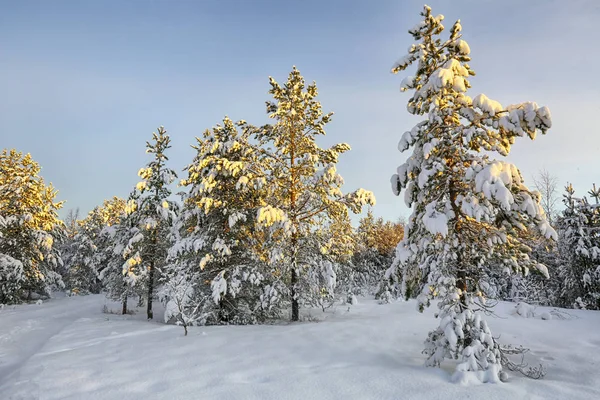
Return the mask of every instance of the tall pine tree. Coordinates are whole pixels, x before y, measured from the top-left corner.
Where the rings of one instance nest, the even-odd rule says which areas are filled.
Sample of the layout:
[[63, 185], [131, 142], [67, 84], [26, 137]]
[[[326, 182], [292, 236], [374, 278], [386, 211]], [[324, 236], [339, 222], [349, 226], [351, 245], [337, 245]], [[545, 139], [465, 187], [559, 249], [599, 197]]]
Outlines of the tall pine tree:
[[178, 205], [170, 199], [171, 193], [170, 185], [177, 177], [175, 171], [167, 167], [168, 158], [165, 153], [170, 147], [170, 137], [162, 126], [152, 135], [152, 141], [146, 143], [146, 153], [153, 154], [153, 159], [143, 168], [138, 173], [142, 180], [135, 186], [140, 196], [134, 196], [138, 201], [128, 210], [138, 230], [129, 231], [133, 234], [124, 250], [124, 255], [127, 259], [124, 272], [128, 281], [132, 286], [143, 287], [146, 293], [147, 319], [153, 319], [153, 298], [155, 294], [155, 287], [159, 279], [157, 272], [166, 265], [167, 253], [171, 245], [170, 238], [171, 228], [177, 215]]
[[62, 288], [64, 284], [58, 270], [62, 264], [58, 245], [64, 234], [64, 226], [58, 218], [58, 211], [62, 206], [62, 202], [54, 202], [57, 192], [52, 185], [46, 185], [40, 174], [41, 166], [29, 155], [13, 150], [4, 150], [0, 153], [0, 303], [18, 303], [23, 298], [30, 299], [34, 295], [49, 294], [53, 287]]
[[325, 149], [320, 148], [316, 141], [317, 137], [325, 134], [325, 125], [330, 122], [333, 113], [324, 114], [320, 103], [317, 99], [318, 91], [315, 83], [307, 85], [295, 66], [283, 85], [270, 78], [272, 101], [267, 102], [267, 111], [274, 124], [264, 128], [258, 137], [268, 156], [266, 160], [269, 172], [267, 184], [271, 192], [269, 203], [259, 210], [258, 219], [261, 224], [279, 229], [281, 239], [275, 248], [282, 258], [282, 272], [289, 277], [290, 298], [292, 306], [291, 319], [296, 322], [299, 318], [300, 298], [311, 290], [301, 289], [309, 282], [303, 282], [304, 277], [308, 277], [316, 255], [323, 254], [324, 243], [319, 243], [319, 235], [312, 234], [322, 225], [345, 220], [350, 210], [358, 214], [364, 205], [374, 205], [375, 199], [372, 193], [361, 188], [346, 195], [342, 191], [343, 179], [337, 172], [336, 165], [340, 155], [350, 150], [350, 146], [344, 142]]
[[444, 40], [439, 36], [444, 30], [442, 15], [434, 16], [429, 7], [425, 6], [422, 21], [409, 31], [415, 41], [407, 55], [394, 65], [392, 72], [397, 74], [416, 62], [416, 75], [403, 79], [401, 91], [412, 91], [407, 110], [411, 114], [427, 117], [403, 136], [399, 144], [399, 151], [413, 150], [406, 162], [400, 166], [390, 182], [396, 195], [403, 191], [406, 205], [413, 208], [406, 230], [405, 239], [398, 245], [396, 266], [401, 265], [405, 292], [418, 294], [418, 303], [421, 310], [433, 300], [438, 300], [440, 326], [429, 334], [424, 352], [429, 366], [438, 366], [445, 358], [460, 359], [455, 378], [464, 380], [470, 372], [485, 371], [477, 376], [484, 381], [498, 381], [501, 368], [501, 350], [482, 316], [482, 311], [488, 308], [479, 282], [485, 265], [495, 261], [498, 267], [510, 271], [526, 273], [530, 270], [538, 270], [547, 276], [547, 268], [529, 257], [530, 249], [518, 235], [519, 231], [536, 228], [546, 237], [557, 237], [547, 222], [537, 193], [527, 188], [518, 169], [512, 164], [490, 158], [485, 152], [506, 156], [516, 138], [526, 136], [534, 139], [538, 131], [544, 133], [551, 125], [549, 109], [530, 102], [504, 106], [482, 94], [472, 99], [466, 93], [471, 86], [468, 78], [475, 74], [469, 65], [470, 46], [462, 39], [460, 21], [453, 25], [448, 39]]

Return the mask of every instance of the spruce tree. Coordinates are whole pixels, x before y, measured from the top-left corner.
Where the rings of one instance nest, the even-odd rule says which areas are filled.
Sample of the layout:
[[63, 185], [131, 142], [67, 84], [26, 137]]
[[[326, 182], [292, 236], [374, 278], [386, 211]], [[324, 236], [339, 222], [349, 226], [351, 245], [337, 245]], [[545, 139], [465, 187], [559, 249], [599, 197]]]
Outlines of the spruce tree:
[[393, 190], [397, 195], [403, 190], [406, 206], [414, 208], [405, 230], [405, 239], [400, 242], [394, 267], [401, 267], [404, 290], [407, 294], [417, 293], [420, 311], [437, 299], [439, 327], [429, 333], [424, 352], [427, 357], [427, 365], [438, 366], [446, 358], [461, 360], [454, 379], [465, 379], [469, 372], [485, 371], [477, 376], [484, 381], [498, 381], [503, 357], [499, 345], [481, 314], [490, 307], [484, 297], [480, 281], [485, 265], [494, 262], [501, 269], [527, 274], [532, 269], [548, 275], [547, 268], [529, 256], [531, 250], [517, 233], [536, 228], [546, 237], [556, 238], [556, 233], [547, 223], [538, 193], [527, 188], [517, 167], [506, 162], [492, 159], [486, 152], [506, 156], [516, 138], [526, 136], [534, 140], [537, 132], [545, 133], [551, 125], [549, 110], [532, 102], [504, 106], [482, 94], [472, 98], [467, 95], [473, 70], [469, 67], [470, 47], [461, 37], [461, 26], [459, 20], [452, 26], [448, 39], [444, 40], [439, 36], [444, 30], [442, 15], [434, 16], [426, 5], [422, 12], [423, 20], [409, 31], [415, 41], [407, 54], [393, 66], [392, 73], [399, 73], [415, 62], [417, 75], [403, 79], [401, 91], [413, 91], [406, 108], [410, 114], [427, 117], [402, 136], [398, 147], [401, 152], [413, 149], [406, 162], [398, 168], [391, 180]]

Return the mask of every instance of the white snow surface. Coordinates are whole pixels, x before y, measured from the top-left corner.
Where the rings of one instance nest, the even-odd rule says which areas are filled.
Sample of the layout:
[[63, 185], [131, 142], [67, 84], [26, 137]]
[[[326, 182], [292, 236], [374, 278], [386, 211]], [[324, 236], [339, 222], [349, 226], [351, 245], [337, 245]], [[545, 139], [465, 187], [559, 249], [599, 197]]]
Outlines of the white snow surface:
[[428, 332], [440, 323], [432, 317], [433, 306], [422, 315], [415, 311], [414, 301], [379, 305], [373, 300], [364, 298], [355, 306], [342, 305], [325, 313], [313, 310], [309, 313], [320, 322], [280, 323], [272, 325], [192, 327], [186, 338], [181, 327], [146, 321], [143, 309], [135, 315], [122, 316], [102, 313], [103, 304], [114, 310], [120, 310], [119, 304], [107, 302], [101, 294], [83, 297], [62, 297], [39, 304], [3, 307], [0, 311], [0, 400], [135, 399], [261, 399], [451, 399], [455, 398], [502, 399], [600, 399], [600, 379], [597, 356], [600, 350], [600, 311], [567, 310], [575, 318], [566, 320], [532, 318], [526, 319], [512, 314], [515, 303], [501, 303], [496, 307], [497, 318], [489, 317], [488, 321], [493, 333], [504, 343], [522, 344], [531, 349], [526, 359], [531, 365], [544, 364], [548, 374], [541, 380], [531, 380], [509, 372], [508, 382], [495, 384], [451, 383], [452, 362], [443, 363], [441, 369], [424, 367], [423, 342]]

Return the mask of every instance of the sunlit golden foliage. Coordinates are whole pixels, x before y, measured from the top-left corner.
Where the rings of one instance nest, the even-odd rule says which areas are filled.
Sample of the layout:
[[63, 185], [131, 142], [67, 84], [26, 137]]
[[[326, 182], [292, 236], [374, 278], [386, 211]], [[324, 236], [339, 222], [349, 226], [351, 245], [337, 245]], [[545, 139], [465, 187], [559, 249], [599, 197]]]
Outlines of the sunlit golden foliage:
[[5, 149], [0, 154], [0, 215], [7, 217], [21, 215], [25, 216], [23, 223], [24, 227], [37, 230], [50, 231], [56, 226], [61, 224], [57, 212], [62, 206], [64, 202], [55, 202], [57, 191], [51, 184], [46, 185], [43, 178], [39, 175], [41, 168], [39, 164], [33, 160], [30, 154], [24, 154], [14, 149], [9, 150]]
[[20, 263], [20, 273], [14, 277], [11, 293], [0, 292], [0, 301], [18, 302], [22, 291], [27, 290], [47, 291], [47, 287], [52, 284], [63, 285], [60, 277], [55, 271], [60, 259], [55, 248], [56, 239], [62, 235], [63, 224], [58, 217], [58, 211], [62, 206], [63, 202], [55, 202], [57, 191], [51, 184], [47, 185], [39, 174], [41, 169], [39, 164], [33, 160], [30, 154], [24, 154], [13, 149], [4, 149], [0, 154], [0, 222], [0, 254], [10, 257]]
[[359, 242], [367, 248], [374, 249], [382, 256], [386, 256], [392, 254], [398, 244], [404, 238], [404, 223], [400, 220], [395, 222], [387, 221], [380, 217], [376, 219], [370, 210], [365, 217], [360, 220], [357, 232]]
[[96, 207], [91, 211], [88, 214], [83, 220], [79, 221], [80, 226], [84, 227], [92, 225], [95, 226], [111, 226], [119, 223], [120, 219], [125, 212], [127, 202], [123, 199], [116, 196], [104, 201], [102, 205]]

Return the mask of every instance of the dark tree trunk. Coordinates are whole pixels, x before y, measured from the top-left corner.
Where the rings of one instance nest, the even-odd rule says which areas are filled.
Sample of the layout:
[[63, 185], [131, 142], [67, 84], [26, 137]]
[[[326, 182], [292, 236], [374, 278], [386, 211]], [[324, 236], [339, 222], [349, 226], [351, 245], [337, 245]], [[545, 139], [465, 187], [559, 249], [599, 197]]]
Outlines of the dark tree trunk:
[[[469, 308], [467, 301], [468, 281], [470, 277], [467, 274], [467, 260], [463, 259], [463, 255], [459, 252], [457, 256], [456, 281], [456, 287], [461, 290], [460, 301], [461, 309], [465, 310]], [[462, 219], [461, 221], [462, 214], [457, 202], [458, 194], [456, 190], [456, 183], [452, 181], [450, 183], [449, 192], [451, 203], [455, 216], [454, 226], [455, 234], [460, 241], [466, 240], [462, 237]], [[471, 343], [471, 338], [467, 335], [465, 335], [464, 345], [468, 347]]]
[[123, 315], [127, 314], [127, 299], [128, 299], [126, 295], [125, 296], [122, 303], [122, 313]]
[[[459, 252], [457, 259], [457, 267], [456, 276], [457, 280], [456, 287], [462, 291], [460, 298], [460, 301], [463, 309], [467, 308], [466, 294], [468, 286], [467, 285], [467, 273], [464, 265], [465, 261]], [[461, 242], [463, 239], [461, 236], [462, 231], [461, 226], [462, 222], [461, 218], [462, 214], [457, 202], [458, 194], [456, 190], [456, 183], [450, 180], [449, 190], [449, 194], [452, 208], [455, 215], [454, 218], [454, 232]]]
[[292, 224], [295, 229], [291, 239], [292, 250], [291, 269], [291, 279], [290, 283], [291, 287], [291, 294], [292, 310], [291, 321], [299, 321], [299, 308], [297, 288], [298, 278], [298, 272], [297, 268], [298, 260], [298, 237], [299, 227], [298, 212], [296, 202], [297, 198], [298, 172], [296, 168], [296, 145], [295, 138], [296, 134], [295, 119], [292, 115], [290, 134], [290, 208]]
[[149, 268], [149, 280], [148, 284], [147, 305], [147, 319], [149, 320], [153, 319], [152, 300], [154, 286], [153, 288], [154, 278], [154, 262], [151, 262]]
[[459, 265], [459, 270], [457, 274], [457, 288], [461, 289], [462, 292], [460, 297], [460, 301], [463, 308], [464, 309], [468, 308], [467, 305], [466, 299], [467, 289], [467, 279], [466, 272]]
[[299, 306], [297, 289], [298, 281], [298, 273], [297, 269], [298, 265], [298, 239], [295, 232], [291, 240], [292, 244], [291, 267], [290, 294], [291, 293], [292, 310], [291, 321], [299, 321]]
[[291, 321], [299, 321], [299, 305], [297, 297], [296, 287], [298, 279], [296, 270], [294, 261], [291, 273], [291, 288], [292, 308], [292, 312]]

